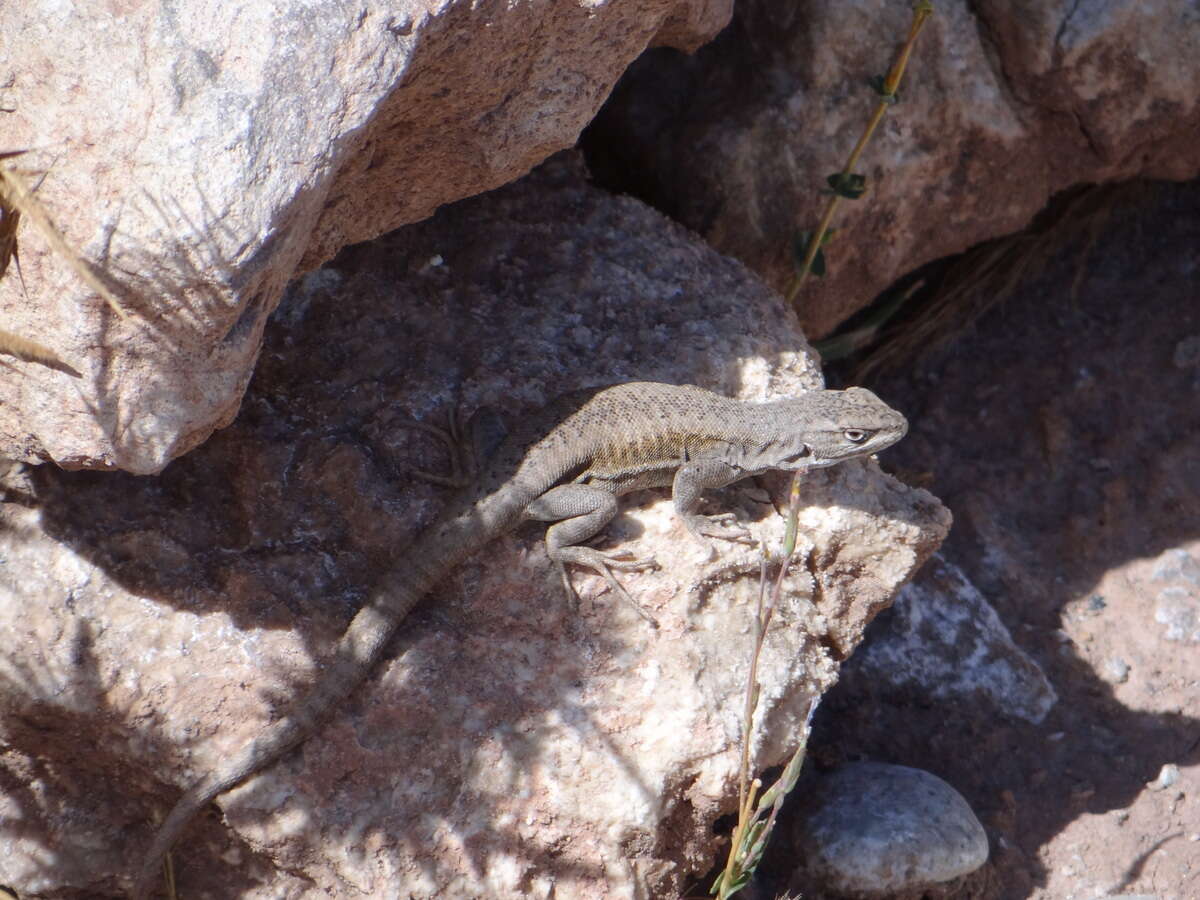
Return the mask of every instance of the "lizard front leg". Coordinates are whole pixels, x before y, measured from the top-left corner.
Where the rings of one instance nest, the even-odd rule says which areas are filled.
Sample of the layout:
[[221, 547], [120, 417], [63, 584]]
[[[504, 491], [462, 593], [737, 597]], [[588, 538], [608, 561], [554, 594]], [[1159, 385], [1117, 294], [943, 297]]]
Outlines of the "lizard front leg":
[[617, 497], [608, 491], [589, 485], [573, 483], [553, 487], [527, 505], [525, 515], [535, 520], [555, 522], [546, 531], [545, 542], [548, 554], [558, 567], [569, 596], [577, 597], [566, 568], [568, 562], [590, 569], [604, 578], [614, 592], [633, 606], [641, 616], [657, 627], [657, 623], [628, 593], [613, 574], [613, 569], [629, 571], [658, 565], [653, 558], [636, 559], [627, 554], [604, 554], [592, 548], [579, 545], [601, 531], [618, 513]]
[[673, 480], [672, 493], [675, 510], [691, 534], [711, 549], [708, 538], [715, 538], [752, 543], [750, 531], [736, 522], [736, 517], [731, 513], [708, 516], [696, 513], [704, 489], [724, 487], [746, 476], [746, 471], [721, 459], [699, 459], [685, 463], [678, 468]]

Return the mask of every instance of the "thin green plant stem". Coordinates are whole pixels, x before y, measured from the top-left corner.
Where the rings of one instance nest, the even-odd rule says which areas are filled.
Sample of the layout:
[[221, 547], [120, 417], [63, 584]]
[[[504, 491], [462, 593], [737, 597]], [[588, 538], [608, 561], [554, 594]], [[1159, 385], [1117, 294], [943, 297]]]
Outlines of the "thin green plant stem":
[[[731, 845], [725, 868], [713, 888], [719, 900], [724, 900], [739, 891], [748, 873], [760, 856], [782, 798], [775, 784], [761, 800], [758, 793], [762, 786], [761, 779], [749, 780], [751, 738], [760, 691], [757, 673], [766, 636], [774, 611], [778, 608], [784, 581], [794, 555], [797, 540], [801, 474], [798, 470], [793, 476], [789, 490], [789, 504], [783, 551], [778, 572], [769, 592], [766, 559], [761, 563], [758, 607], [756, 611], [754, 642], [747, 676], [739, 780], [738, 820], [731, 838]], [[755, 829], [767, 796], [772, 797], [771, 812], [765, 825]], [[794, 756], [789, 771], [795, 763], [798, 772], [798, 765]]]
[[[759, 695], [756, 674], [758, 660], [763, 638], [761, 624], [767, 597], [768, 574], [767, 569], [767, 561], [765, 557], [760, 561], [760, 575], [758, 603], [755, 619], [755, 642], [751, 660], [743, 714], [743, 729], [752, 722]], [[750, 758], [750, 741], [743, 738], [739, 775], [739, 793], [738, 816], [739, 827], [747, 819], [752, 798], [748, 799]]]
[[[844, 177], [851, 175], [875, 130], [890, 105], [895, 102], [895, 94], [909, 61], [916, 40], [926, 21], [933, 13], [932, 3], [927, 0], [918, 0], [913, 7], [913, 18], [908, 35], [889, 74], [883, 83], [880, 100], [867, 125], [839, 174]], [[823, 212], [817, 229], [809, 239], [804, 259], [789, 287], [786, 297], [789, 304], [794, 303], [812, 268], [813, 262], [829, 229], [841, 198], [835, 190], [830, 197]]]

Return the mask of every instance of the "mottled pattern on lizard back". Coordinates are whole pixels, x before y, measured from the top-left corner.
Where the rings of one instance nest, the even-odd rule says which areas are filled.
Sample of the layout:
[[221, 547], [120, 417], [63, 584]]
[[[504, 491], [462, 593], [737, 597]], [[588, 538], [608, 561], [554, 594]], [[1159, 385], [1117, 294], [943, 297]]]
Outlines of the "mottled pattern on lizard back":
[[576, 477], [576, 481], [619, 480], [619, 493], [641, 488], [669, 484], [680, 462], [726, 452], [732, 444], [745, 449], [756, 443], [746, 405], [695, 387], [640, 383], [615, 386], [593, 397], [568, 423], [577, 422], [581, 432], [593, 436], [590, 463]]
[[[751, 450], [766, 450], [788, 438], [806, 438], [823, 460], [834, 461], [852, 454], [819, 446], [824, 433], [838, 434], [850, 427], [903, 435], [905, 419], [863, 388], [837, 392], [815, 391], [784, 400], [758, 404], [745, 404], [694, 386], [636, 382], [570, 393], [548, 406], [536, 424], [535, 432], [546, 436], [527, 447], [518, 475], [546, 475], [549, 468], [559, 469], [559, 480], [619, 482], [612, 487], [617, 493], [670, 484], [674, 470], [683, 462], [703, 457], [736, 456]], [[552, 458], [558, 465], [546, 466]]]

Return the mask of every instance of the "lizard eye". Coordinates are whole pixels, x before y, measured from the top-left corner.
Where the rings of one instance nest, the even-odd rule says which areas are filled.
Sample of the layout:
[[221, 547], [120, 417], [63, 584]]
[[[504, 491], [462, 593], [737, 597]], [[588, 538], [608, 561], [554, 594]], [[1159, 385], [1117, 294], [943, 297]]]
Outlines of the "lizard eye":
[[844, 437], [850, 442], [856, 444], [862, 443], [867, 439], [868, 435], [866, 431], [859, 429], [846, 429], [843, 433]]

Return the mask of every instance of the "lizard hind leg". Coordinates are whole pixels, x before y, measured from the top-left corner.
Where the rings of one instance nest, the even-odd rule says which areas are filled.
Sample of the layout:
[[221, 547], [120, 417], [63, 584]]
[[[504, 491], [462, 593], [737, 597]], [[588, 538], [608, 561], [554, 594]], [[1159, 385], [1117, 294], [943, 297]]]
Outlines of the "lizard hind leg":
[[615, 516], [618, 510], [617, 499], [612, 493], [592, 486], [572, 483], [554, 487], [535, 499], [526, 509], [526, 515], [534, 520], [554, 522], [547, 530], [545, 541], [548, 554], [559, 569], [568, 597], [578, 600], [567, 570], [568, 563], [592, 570], [603, 578], [615, 594], [631, 605], [640, 616], [657, 628], [658, 622], [631, 597], [615, 576], [612, 570], [631, 571], [658, 566], [653, 557], [637, 558], [626, 552], [607, 554], [591, 548], [578, 545], [601, 531]]

